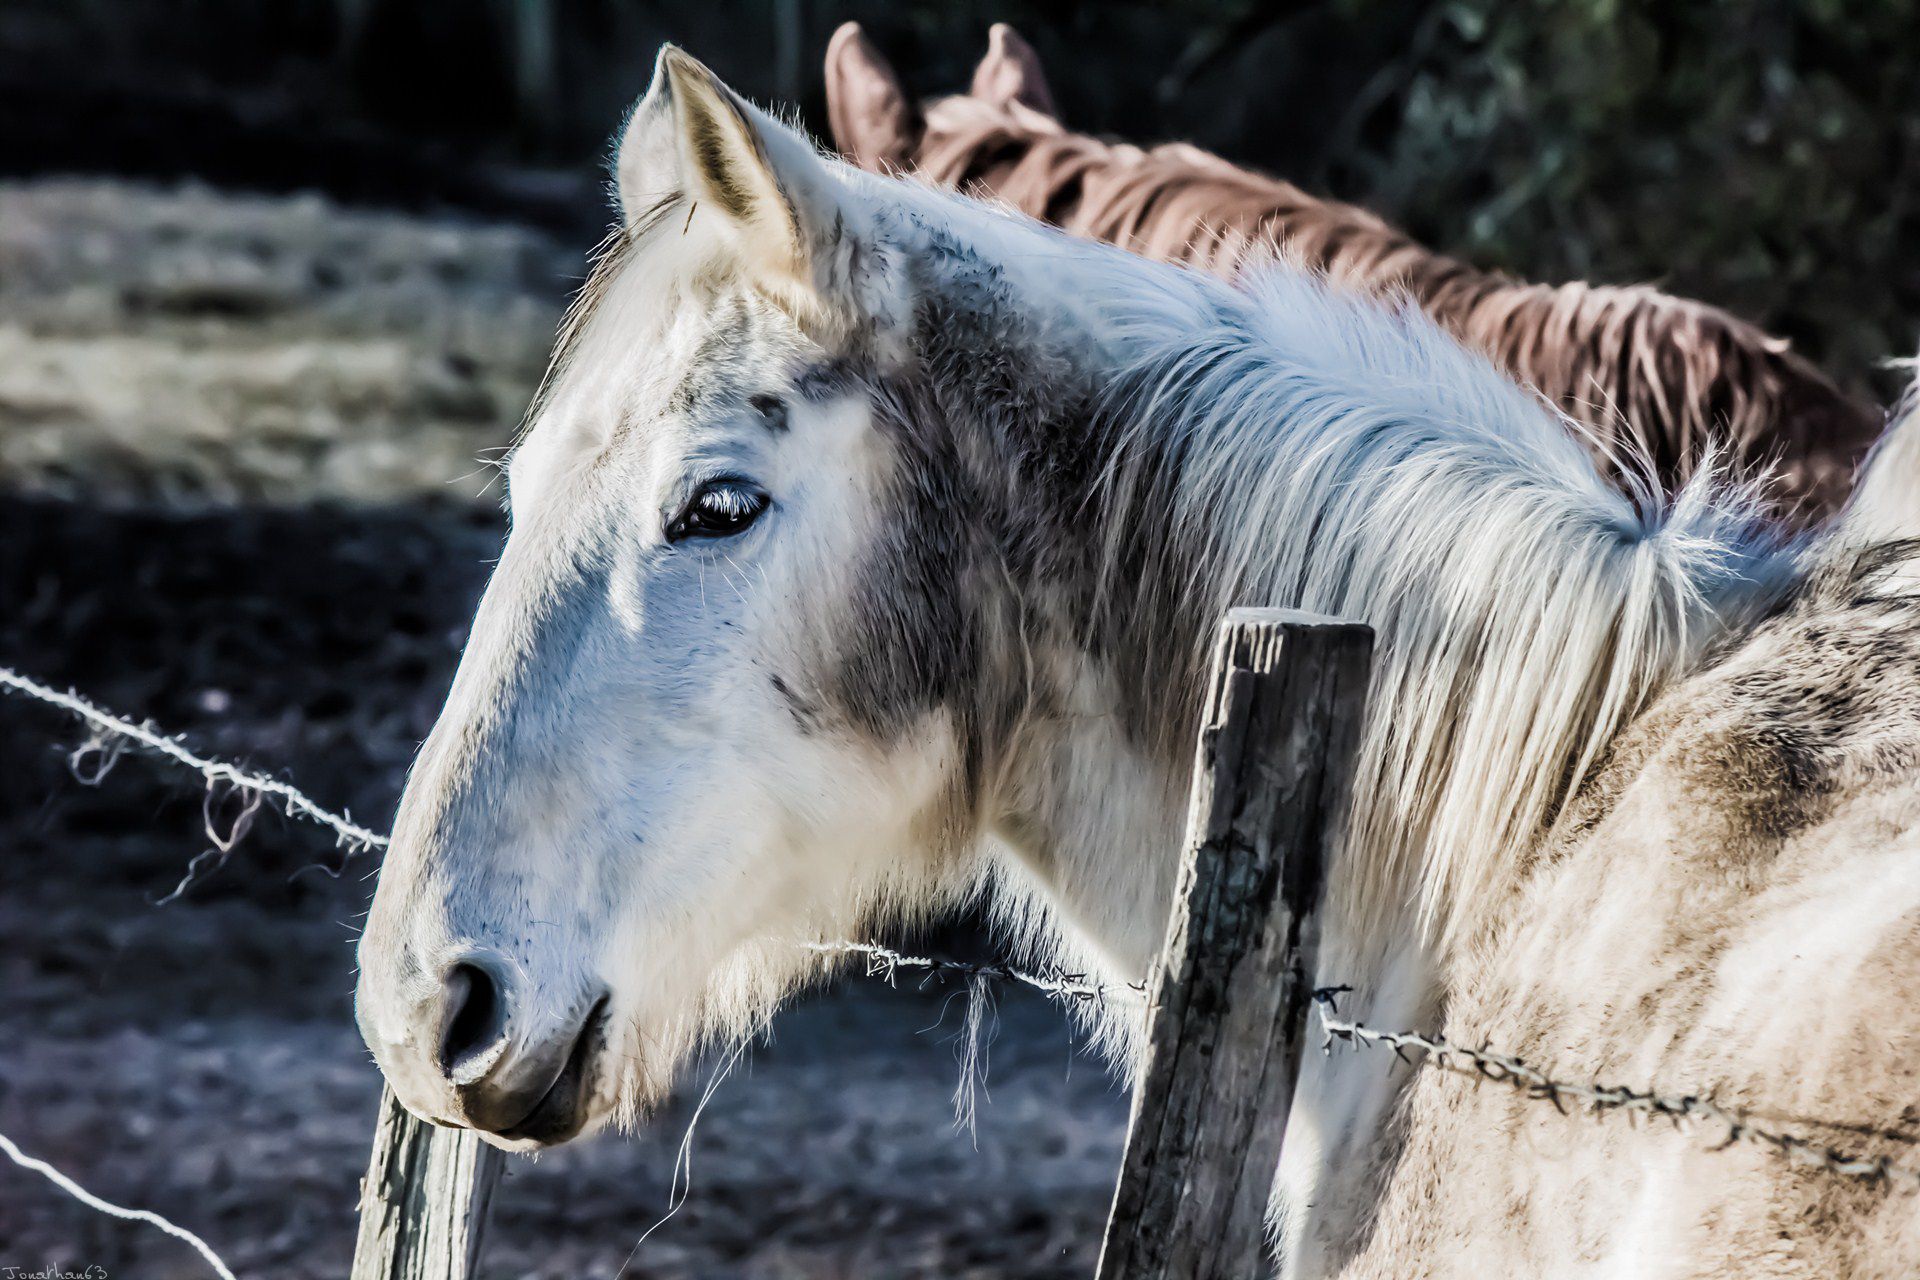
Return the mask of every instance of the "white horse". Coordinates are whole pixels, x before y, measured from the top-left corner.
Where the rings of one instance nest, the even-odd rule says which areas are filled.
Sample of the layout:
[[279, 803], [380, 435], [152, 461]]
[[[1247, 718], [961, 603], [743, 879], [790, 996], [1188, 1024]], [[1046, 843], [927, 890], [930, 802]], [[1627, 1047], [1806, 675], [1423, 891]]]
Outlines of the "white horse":
[[[1411, 311], [1340, 295], [1309, 276], [1278, 269], [1245, 291], [1079, 240], [965, 199], [851, 171], [740, 100], [689, 57], [668, 49], [617, 150], [621, 224], [578, 303], [509, 474], [514, 525], [444, 712], [414, 767], [361, 950], [359, 1022], [385, 1074], [415, 1113], [527, 1150], [648, 1111], [703, 1040], [748, 1028], [825, 963], [806, 947], [992, 891], [1016, 943], [1118, 982], [1144, 979], [1165, 932], [1208, 631], [1228, 604], [1283, 603], [1370, 621], [1380, 642], [1346, 860], [1333, 889], [1322, 976], [1356, 987], [1355, 1013], [1382, 1025], [1437, 1024], [1582, 946], [1587, 912], [1632, 912], [1633, 888], [1582, 882], [1592, 898], [1555, 903], [1560, 933], [1528, 933], [1540, 879], [1609, 812], [1593, 789], [1623, 769], [1618, 742], [1638, 713], [1795, 588], [1796, 572], [1739, 493], [1701, 477], [1669, 506], [1619, 497], [1561, 421]], [[1274, 1200], [1283, 1258], [1296, 1274], [1452, 1274], [1485, 1257], [1527, 1257], [1515, 1273], [1566, 1274], [1658, 1235], [1682, 1275], [1700, 1222], [1653, 1192], [1575, 1233], [1552, 1216], [1447, 1216], [1425, 1182], [1498, 1146], [1503, 1205], [1586, 1178], [1631, 1183], [1635, 1149], [1551, 1162], [1457, 1120], [1437, 1085], [1347, 1057], [1308, 1061]], [[1115, 1013], [1105, 1043], [1125, 1063], [1140, 1029]]]

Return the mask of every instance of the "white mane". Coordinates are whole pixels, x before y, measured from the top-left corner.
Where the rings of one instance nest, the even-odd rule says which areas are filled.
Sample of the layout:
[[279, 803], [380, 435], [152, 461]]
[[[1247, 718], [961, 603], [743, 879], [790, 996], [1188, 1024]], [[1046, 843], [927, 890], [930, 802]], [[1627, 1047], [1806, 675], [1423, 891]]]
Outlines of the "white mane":
[[1139, 511], [1145, 494], [1164, 507], [1173, 569], [1143, 613], [1196, 633], [1231, 604], [1280, 603], [1371, 622], [1380, 646], [1348, 841], [1356, 856], [1341, 908], [1365, 938], [1410, 906], [1432, 939], [1450, 947], [1628, 718], [1780, 577], [1750, 495], [1707, 466], [1668, 504], [1647, 483], [1631, 501], [1604, 481], [1571, 426], [1417, 312], [1347, 295], [1302, 271], [1274, 268], [1233, 294], [1194, 277], [1117, 288], [1101, 308], [1133, 362], [1123, 383], [1122, 440], [1106, 482], [1116, 509]]
[[1843, 543], [1853, 546], [1920, 537], [1920, 358], [1899, 362], [1917, 373], [1889, 417], [1890, 426], [1862, 465], [1854, 494], [1835, 530]]

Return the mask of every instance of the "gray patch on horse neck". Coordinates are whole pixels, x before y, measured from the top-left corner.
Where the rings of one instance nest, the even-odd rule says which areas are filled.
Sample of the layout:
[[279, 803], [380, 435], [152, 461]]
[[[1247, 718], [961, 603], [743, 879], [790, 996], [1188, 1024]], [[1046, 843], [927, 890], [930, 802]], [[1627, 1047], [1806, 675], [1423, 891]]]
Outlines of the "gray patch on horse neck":
[[873, 407], [875, 427], [895, 454], [890, 481], [880, 498], [875, 538], [857, 575], [849, 625], [822, 686], [846, 720], [877, 741], [893, 741], [935, 709], [950, 712], [962, 754], [957, 807], [971, 814], [1025, 714], [1060, 701], [1027, 656], [1083, 630], [1092, 594], [1096, 522], [1087, 518], [1101, 459], [1093, 416], [1094, 373], [1048, 345], [1020, 312], [997, 268], [960, 245], [934, 237], [934, 252], [913, 261], [917, 298], [909, 368], [884, 372], [843, 362], [814, 371], [802, 393], [858, 382]]

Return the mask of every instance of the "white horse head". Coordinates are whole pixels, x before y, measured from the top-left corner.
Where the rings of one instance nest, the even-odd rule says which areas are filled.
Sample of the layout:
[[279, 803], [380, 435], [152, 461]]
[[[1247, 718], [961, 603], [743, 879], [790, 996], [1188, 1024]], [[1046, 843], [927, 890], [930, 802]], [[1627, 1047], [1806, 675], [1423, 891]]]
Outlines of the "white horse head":
[[622, 1105], [644, 1107], [701, 1032], [752, 1017], [818, 961], [796, 944], [853, 930], [881, 903], [922, 906], [968, 876], [956, 855], [976, 826], [986, 769], [974, 716], [1012, 714], [982, 693], [1003, 647], [982, 612], [983, 539], [961, 493], [934, 493], [908, 477], [934, 463], [888, 430], [875, 390], [904, 342], [901, 268], [874, 229], [867, 183], [823, 161], [808, 142], [743, 103], [689, 57], [668, 49], [621, 142], [616, 170], [624, 220], [573, 314], [547, 388], [509, 467], [513, 529], [441, 720], [413, 770], [362, 949], [361, 1024], [385, 1071], [416, 1112], [527, 1144], [564, 1139]]
[[1060, 234], [960, 198], [851, 171], [740, 100], [691, 59], [668, 49], [618, 148], [621, 225], [578, 304], [509, 476], [514, 526], [444, 712], [412, 772], [362, 947], [359, 1020], [381, 1066], [410, 1109], [520, 1147], [552, 1143], [656, 1101], [701, 1038], [750, 1026], [821, 963], [803, 944], [942, 905], [993, 878], [1027, 937], [1113, 978], [1142, 978], [1163, 936], [1201, 663], [1212, 622], [1231, 603], [1291, 604], [1364, 618], [1380, 633], [1379, 669], [1355, 802], [1365, 858], [1345, 888], [1347, 978], [1415, 973], [1459, 943], [1469, 902], [1543, 822], [1621, 722], [1750, 594], [1754, 547], [1742, 510], [1703, 480], [1668, 514], [1608, 489], [1562, 422], [1419, 318], [1282, 271], [1249, 293]]

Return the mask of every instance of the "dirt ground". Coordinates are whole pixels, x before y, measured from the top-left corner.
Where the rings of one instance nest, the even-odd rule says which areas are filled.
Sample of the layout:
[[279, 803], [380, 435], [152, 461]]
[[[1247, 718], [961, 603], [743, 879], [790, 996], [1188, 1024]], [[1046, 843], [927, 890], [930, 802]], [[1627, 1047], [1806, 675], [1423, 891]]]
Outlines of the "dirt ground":
[[[504, 525], [476, 459], [509, 441], [584, 251], [521, 228], [343, 211], [315, 197], [265, 198], [74, 180], [0, 185], [0, 661], [186, 734], [198, 748], [288, 776], [321, 800], [383, 827], [412, 749], [431, 723]], [[88, 787], [67, 766], [83, 735], [56, 713], [4, 696], [0, 717], [0, 1131], [110, 1200], [159, 1210], [206, 1237], [243, 1278], [343, 1275], [380, 1082], [350, 1023], [351, 943], [375, 861], [341, 859], [322, 830], [266, 814], [230, 859], [158, 907], [206, 843], [198, 782], [152, 760], [125, 758]], [[649, 1129], [515, 1162], [497, 1200], [483, 1276], [567, 1277], [659, 1277], [1059, 1277], [1091, 1275], [1124, 1127], [1125, 1101], [1100, 1064], [1077, 1052], [1061, 1011], [1024, 992], [1001, 993], [976, 1131], [953, 1125], [961, 1003], [952, 987], [895, 989], [855, 978], [791, 1008], [715, 1093], [690, 1143], [691, 1189], [680, 1209], [636, 1248], [668, 1208], [676, 1155], [710, 1066]], [[197, 1255], [149, 1228], [97, 1216], [28, 1172], [0, 1163], [0, 1269], [85, 1268], [139, 1280], [207, 1275]]]

